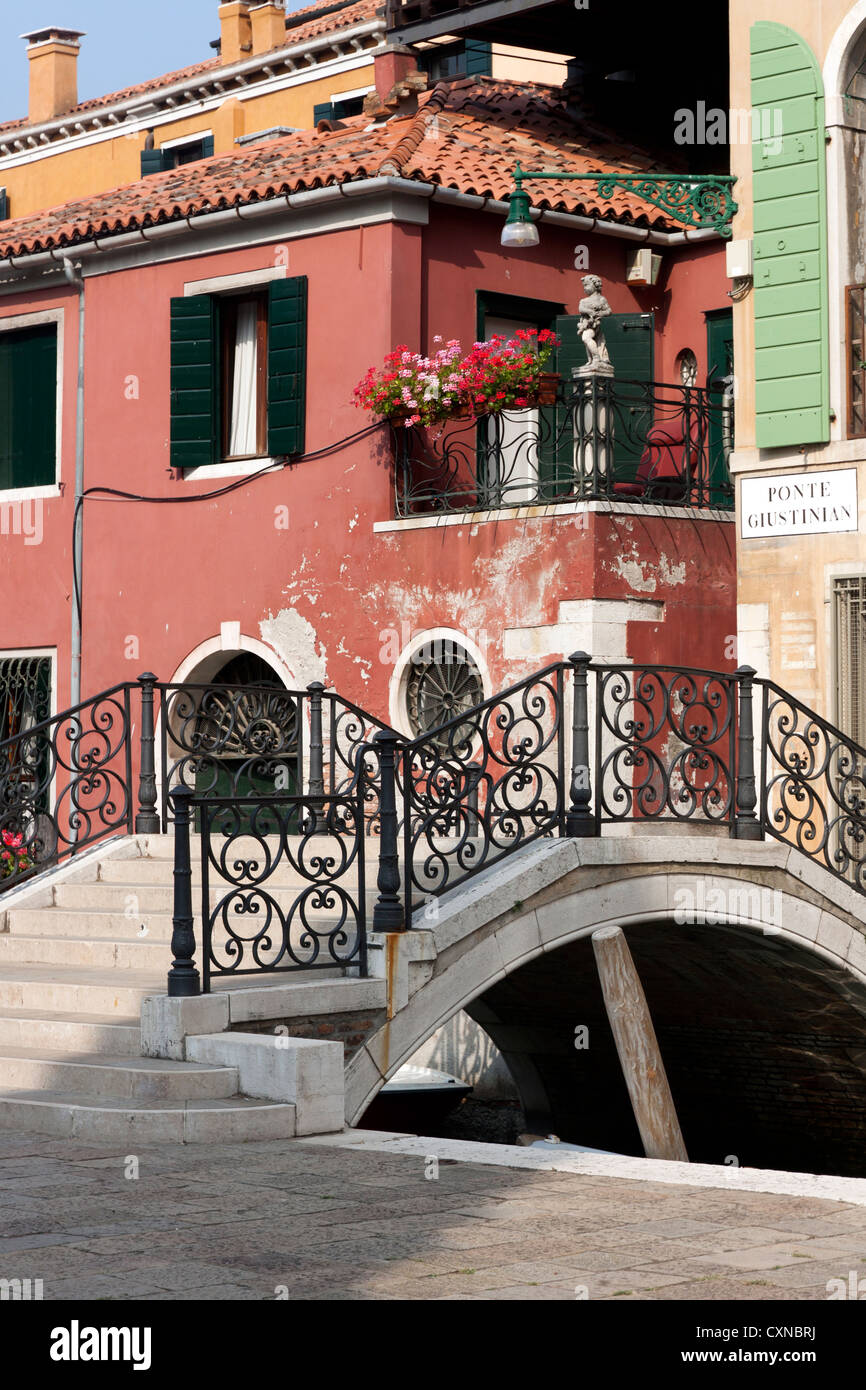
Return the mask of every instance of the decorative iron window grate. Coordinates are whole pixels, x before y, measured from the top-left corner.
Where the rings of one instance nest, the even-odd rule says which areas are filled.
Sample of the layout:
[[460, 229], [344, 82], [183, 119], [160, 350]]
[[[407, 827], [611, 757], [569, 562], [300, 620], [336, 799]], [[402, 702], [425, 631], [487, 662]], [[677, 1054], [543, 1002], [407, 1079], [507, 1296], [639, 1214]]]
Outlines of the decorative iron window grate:
[[847, 319], [846, 341], [847, 345], [848, 407], [847, 438], [866, 438], [866, 285], [848, 286], [846, 293]]
[[2, 657], [0, 661], [0, 743], [25, 732], [34, 725], [50, 717], [51, 711], [51, 659], [47, 657]]
[[837, 722], [841, 730], [855, 742], [863, 745], [866, 741], [866, 691], [864, 687], [864, 659], [863, 646], [866, 633], [866, 577], [837, 578], [834, 587], [836, 645], [836, 706]]
[[[430, 733], [483, 701], [484, 693], [482, 677], [469, 653], [452, 639], [432, 640], [413, 655], [406, 683], [406, 705], [411, 728], [415, 737]], [[436, 742], [434, 734], [431, 741]]]

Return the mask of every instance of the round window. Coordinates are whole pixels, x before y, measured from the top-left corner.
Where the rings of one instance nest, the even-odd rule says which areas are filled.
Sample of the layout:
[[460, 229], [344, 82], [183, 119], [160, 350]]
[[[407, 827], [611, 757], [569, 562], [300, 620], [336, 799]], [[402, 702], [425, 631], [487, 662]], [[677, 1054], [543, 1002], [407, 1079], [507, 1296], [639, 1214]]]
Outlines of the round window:
[[676, 363], [679, 379], [682, 385], [688, 387], [693, 387], [697, 384], [698, 366], [696, 355], [692, 350], [686, 349], [679, 353]]
[[[483, 680], [477, 666], [467, 651], [452, 639], [433, 639], [413, 654], [408, 669], [406, 683], [406, 704], [408, 717], [414, 736], [429, 734], [484, 700]], [[434, 741], [441, 747], [449, 746], [448, 735]], [[454, 735], [452, 730], [451, 741], [453, 747]]]

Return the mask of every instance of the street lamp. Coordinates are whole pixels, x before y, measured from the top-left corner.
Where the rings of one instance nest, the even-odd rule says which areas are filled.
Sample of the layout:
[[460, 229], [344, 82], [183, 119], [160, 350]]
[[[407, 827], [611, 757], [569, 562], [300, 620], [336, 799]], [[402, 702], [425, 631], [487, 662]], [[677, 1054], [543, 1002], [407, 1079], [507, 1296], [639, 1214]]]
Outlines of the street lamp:
[[538, 245], [540, 240], [538, 229], [531, 219], [529, 195], [519, 187], [511, 194], [508, 218], [502, 232], [501, 243], [504, 247], [524, 248]]
[[523, 187], [524, 180], [569, 181], [595, 181], [598, 198], [609, 200], [617, 189], [633, 194], [663, 211], [673, 220], [693, 230], [711, 229], [726, 239], [732, 236], [731, 224], [738, 207], [732, 192], [735, 178], [729, 175], [641, 174], [595, 172], [578, 174], [554, 170], [525, 172], [518, 163], [514, 173], [515, 186], [510, 196], [508, 219], [502, 233], [501, 243], [504, 247], [523, 248], [539, 245], [538, 228], [531, 219], [530, 199]]

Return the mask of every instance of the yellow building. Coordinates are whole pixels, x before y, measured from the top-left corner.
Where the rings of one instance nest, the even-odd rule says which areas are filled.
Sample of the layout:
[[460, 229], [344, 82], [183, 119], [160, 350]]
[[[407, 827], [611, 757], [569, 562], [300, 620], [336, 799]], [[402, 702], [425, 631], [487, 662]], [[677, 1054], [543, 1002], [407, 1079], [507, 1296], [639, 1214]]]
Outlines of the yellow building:
[[[78, 103], [77, 60], [84, 33], [55, 26], [25, 34], [31, 77], [28, 116], [0, 125], [0, 216], [17, 217], [135, 181], [148, 173], [215, 154], [224, 156], [254, 140], [313, 126], [321, 119], [360, 113], [365, 98], [375, 90], [374, 58], [388, 51], [382, 0], [329, 0], [287, 15], [283, 4], [234, 1], [214, 7], [221, 31], [216, 54], [193, 66], [105, 96]], [[566, 74], [564, 58], [444, 36], [418, 47], [414, 57], [431, 78], [478, 73], [561, 84]]]
[[728, 268], [734, 279], [734, 360], [736, 364], [736, 445], [731, 464], [737, 483], [739, 656], [837, 724], [861, 745], [866, 744], [866, 363], [866, 240], [863, 165], [866, 143], [866, 0], [731, 0], [731, 120], [750, 127], [730, 143], [739, 206]]

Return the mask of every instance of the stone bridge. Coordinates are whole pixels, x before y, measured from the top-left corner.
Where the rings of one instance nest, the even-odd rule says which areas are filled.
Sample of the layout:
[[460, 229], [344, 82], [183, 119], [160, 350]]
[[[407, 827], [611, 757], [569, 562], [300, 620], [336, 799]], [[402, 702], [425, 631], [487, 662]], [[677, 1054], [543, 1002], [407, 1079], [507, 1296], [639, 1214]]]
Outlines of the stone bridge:
[[[174, 831], [156, 811], [152, 707], [143, 696], [140, 812], [136, 821], [7, 888], [0, 900], [0, 1122], [80, 1137], [198, 1140], [322, 1134], [360, 1121], [386, 1080], [461, 1010], [489, 1036], [508, 1064], [530, 1128], [587, 1146], [635, 1154], [649, 1149], [632, 1082], [665, 1074], [690, 1159], [861, 1176], [866, 1132], [866, 1005], [864, 751], [771, 682], [758, 682], [759, 718], [753, 721], [753, 675], [599, 665], [577, 652], [411, 743], [347, 707], [356, 742], [328, 753], [320, 687], [311, 693], [308, 792], [220, 802], [173, 783]], [[600, 929], [622, 929], [653, 1055], [629, 1070], [600, 962]], [[76, 714], [73, 729], [86, 767], [92, 737]], [[178, 781], [200, 755], [192, 744], [174, 768]], [[69, 798], [77, 810], [93, 779], [82, 777]], [[52, 815], [57, 842], [70, 835], [58, 808]], [[262, 768], [262, 751], [250, 746], [249, 761]], [[54, 720], [60, 741], [69, 715]]]

